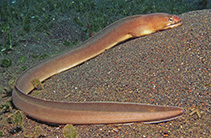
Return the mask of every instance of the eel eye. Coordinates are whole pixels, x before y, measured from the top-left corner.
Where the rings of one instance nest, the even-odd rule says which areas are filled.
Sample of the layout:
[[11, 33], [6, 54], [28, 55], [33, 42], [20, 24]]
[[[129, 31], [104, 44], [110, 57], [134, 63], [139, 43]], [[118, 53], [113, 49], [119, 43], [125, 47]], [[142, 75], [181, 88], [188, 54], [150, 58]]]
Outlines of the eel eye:
[[173, 18], [171, 16], [169, 19], [170, 22], [173, 22]]

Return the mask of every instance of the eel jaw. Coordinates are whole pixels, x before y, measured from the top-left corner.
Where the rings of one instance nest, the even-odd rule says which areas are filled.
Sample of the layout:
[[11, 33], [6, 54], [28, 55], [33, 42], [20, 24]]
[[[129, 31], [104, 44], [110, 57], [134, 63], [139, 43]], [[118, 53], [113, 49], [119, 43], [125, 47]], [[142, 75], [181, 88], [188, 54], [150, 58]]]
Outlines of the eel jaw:
[[174, 24], [169, 24], [164, 28], [167, 29], [174, 28], [183, 24], [182, 23], [181, 21], [179, 22], [178, 22]]

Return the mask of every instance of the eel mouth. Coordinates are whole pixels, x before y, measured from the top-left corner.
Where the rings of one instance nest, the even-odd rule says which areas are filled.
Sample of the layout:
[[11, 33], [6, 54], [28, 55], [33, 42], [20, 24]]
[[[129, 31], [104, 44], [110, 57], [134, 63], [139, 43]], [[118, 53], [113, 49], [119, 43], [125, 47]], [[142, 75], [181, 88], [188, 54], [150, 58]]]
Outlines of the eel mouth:
[[182, 25], [182, 21], [172, 24], [168, 25], [166, 29], [171, 28], [172, 28]]
[[178, 16], [174, 15], [173, 16], [169, 18], [169, 22], [165, 28], [165, 29], [174, 28], [178, 26], [182, 25], [182, 21], [181, 20]]

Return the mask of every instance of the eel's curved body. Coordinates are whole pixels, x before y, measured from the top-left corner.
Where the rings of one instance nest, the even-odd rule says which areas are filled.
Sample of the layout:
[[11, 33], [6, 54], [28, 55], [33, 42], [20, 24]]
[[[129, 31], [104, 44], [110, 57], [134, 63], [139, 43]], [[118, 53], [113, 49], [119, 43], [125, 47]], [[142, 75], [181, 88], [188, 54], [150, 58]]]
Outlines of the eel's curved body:
[[62, 124], [70, 123], [75, 124], [100, 124], [113, 123], [136, 122], [160, 122], [170, 120], [178, 117], [182, 115], [183, 111], [181, 108], [175, 107], [157, 106], [134, 103], [103, 102], [60, 102], [44, 100], [28, 95], [34, 88], [32, 81], [37, 80], [41, 82], [49, 77], [78, 65], [100, 54], [106, 50], [127, 39], [150, 34], [157, 31], [176, 27], [182, 24], [181, 20], [178, 16], [162, 13], [158, 13], [154, 14], [131, 16], [120, 20], [110, 25], [94, 36], [86, 41], [80, 46], [70, 51], [66, 52], [35, 65], [26, 71], [17, 79], [15, 87], [12, 94], [12, 99], [15, 106], [33, 118], [46, 122]]

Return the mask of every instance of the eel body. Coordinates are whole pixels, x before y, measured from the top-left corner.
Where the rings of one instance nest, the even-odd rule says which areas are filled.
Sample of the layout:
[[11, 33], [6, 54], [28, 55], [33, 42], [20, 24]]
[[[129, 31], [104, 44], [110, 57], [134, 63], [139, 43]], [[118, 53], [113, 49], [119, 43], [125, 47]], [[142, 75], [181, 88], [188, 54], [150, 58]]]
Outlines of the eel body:
[[96, 102], [98, 101], [90, 102], [61, 102], [45, 100], [30, 96], [29, 94], [34, 88], [32, 81], [37, 80], [41, 82], [50, 77], [56, 74], [71, 68], [80, 64], [100, 54], [106, 50], [125, 40], [150, 34], [160, 30], [163, 30], [176, 27], [182, 24], [181, 19], [177, 16], [164, 13], [153, 13], [155, 14], [139, 15], [127, 17], [117, 21], [107, 27], [95, 35], [73, 50], [68, 51], [37, 64], [25, 71], [17, 80], [12, 93], [12, 100], [15, 106], [31, 117], [44, 122], [60, 124], [65, 124], [69, 123], [76, 124], [100, 124], [115, 123], [138, 122], [161, 122], [177, 118], [182, 115], [184, 111], [180, 107], [159, 106], [136, 103], [107, 102]]

